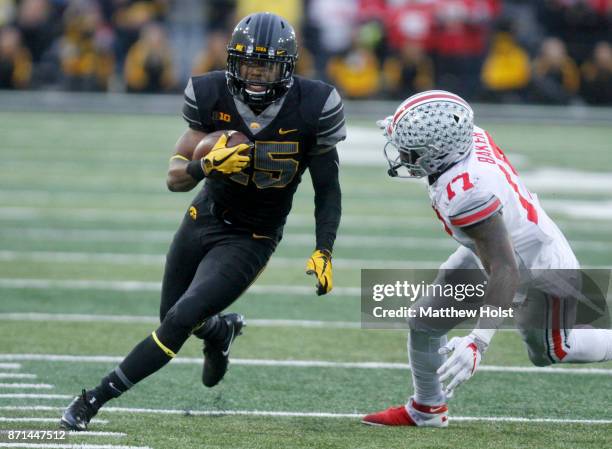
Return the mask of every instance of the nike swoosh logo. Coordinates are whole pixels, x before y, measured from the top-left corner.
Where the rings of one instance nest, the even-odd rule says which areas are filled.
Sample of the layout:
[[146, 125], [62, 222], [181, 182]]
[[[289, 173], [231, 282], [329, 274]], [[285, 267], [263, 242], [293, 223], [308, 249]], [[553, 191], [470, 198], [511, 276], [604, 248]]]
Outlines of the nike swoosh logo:
[[298, 129], [295, 129], [285, 130], [282, 128], [280, 128], [278, 132], [279, 132], [280, 135], [284, 135], [290, 133], [298, 131]]
[[213, 159], [213, 166], [217, 167], [224, 163], [224, 162], [234, 155], [235, 152], [233, 152], [221, 159]]
[[234, 339], [234, 328], [232, 325], [232, 332], [231, 336], [230, 341], [226, 350], [221, 352], [224, 357], [226, 357], [229, 355], [230, 349]]
[[433, 414], [438, 413], [444, 410], [446, 406], [441, 406], [434, 408], [430, 408], [429, 412]]

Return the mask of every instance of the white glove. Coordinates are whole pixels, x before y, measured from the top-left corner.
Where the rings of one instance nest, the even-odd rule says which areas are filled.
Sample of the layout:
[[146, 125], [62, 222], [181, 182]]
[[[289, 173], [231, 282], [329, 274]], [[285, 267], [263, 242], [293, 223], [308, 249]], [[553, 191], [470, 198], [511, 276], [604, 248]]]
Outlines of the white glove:
[[446, 385], [445, 390], [445, 394], [447, 398], [452, 397], [455, 388], [470, 378], [476, 371], [481, 361], [482, 354], [486, 348], [487, 344], [477, 339], [471, 334], [464, 337], [453, 337], [446, 345], [439, 349], [439, 354], [444, 355], [452, 354], [446, 361], [437, 371], [441, 382], [451, 379]]

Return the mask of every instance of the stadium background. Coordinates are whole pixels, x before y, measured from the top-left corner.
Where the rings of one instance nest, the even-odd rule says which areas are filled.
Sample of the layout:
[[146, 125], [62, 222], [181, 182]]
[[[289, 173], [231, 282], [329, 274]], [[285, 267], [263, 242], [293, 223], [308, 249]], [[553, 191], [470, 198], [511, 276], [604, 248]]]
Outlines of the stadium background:
[[[612, 364], [542, 368], [531, 367], [519, 337], [510, 331], [497, 334], [478, 375], [458, 391], [451, 405], [451, 427], [444, 431], [366, 428], [357, 422], [361, 414], [402, 402], [411, 389], [403, 331], [360, 330], [359, 268], [436, 267], [456, 247], [437, 224], [421, 182], [394, 182], [387, 177], [381, 153], [382, 138], [373, 124], [413, 91], [433, 86], [455, 89], [474, 101], [478, 124], [489, 130], [565, 233], [584, 266], [609, 267], [612, 244], [612, 109], [600, 105], [610, 101], [609, 1], [483, 1], [365, 2], [361, 1], [257, 2], [257, 8], [278, 11], [299, 26], [302, 45], [301, 73], [337, 82], [346, 100], [349, 136], [340, 146], [344, 213], [334, 259], [335, 288], [332, 296], [317, 298], [312, 281], [303, 274], [303, 266], [314, 245], [313, 194], [307, 175], [299, 189], [283, 241], [264, 275], [231, 309], [245, 313], [250, 325], [233, 350], [233, 366], [220, 387], [207, 391], [199, 384], [200, 352], [198, 341], [188, 342], [178, 360], [103, 411], [88, 435], [70, 436], [68, 443], [90, 447], [244, 447], [595, 448], [607, 446], [612, 430], [611, 389]], [[0, 1], [0, 81], [0, 99], [0, 447], [9, 447], [7, 429], [55, 429], [60, 411], [83, 385], [92, 385], [155, 326], [165, 250], [194, 193], [169, 193], [165, 187], [165, 170], [175, 140], [186, 127], [180, 116], [182, 89], [190, 73], [225, 64], [221, 49], [235, 19], [254, 7], [252, 2], [149, 1]], [[432, 21], [435, 6], [444, 12], [444, 24]]]

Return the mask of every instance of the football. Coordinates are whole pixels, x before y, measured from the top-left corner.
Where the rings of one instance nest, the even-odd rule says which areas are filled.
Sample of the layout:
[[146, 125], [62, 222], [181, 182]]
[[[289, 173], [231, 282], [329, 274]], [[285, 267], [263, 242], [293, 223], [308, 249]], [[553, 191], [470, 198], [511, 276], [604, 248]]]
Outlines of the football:
[[[200, 159], [208, 154], [223, 133], [227, 133], [229, 136], [226, 146], [230, 147], [244, 143], [251, 144], [249, 138], [241, 132], [233, 130], [220, 130], [208, 134], [199, 142], [194, 151], [192, 158], [192, 160]], [[245, 150], [245, 153], [250, 150]]]

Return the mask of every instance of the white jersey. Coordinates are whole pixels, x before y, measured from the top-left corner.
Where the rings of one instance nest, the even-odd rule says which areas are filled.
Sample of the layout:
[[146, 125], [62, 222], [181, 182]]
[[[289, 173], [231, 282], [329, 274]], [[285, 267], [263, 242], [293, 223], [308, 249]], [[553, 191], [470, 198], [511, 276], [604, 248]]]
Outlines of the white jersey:
[[485, 130], [474, 126], [473, 149], [465, 158], [443, 173], [429, 188], [429, 193], [433, 207], [447, 232], [462, 245], [475, 252], [474, 242], [464, 233], [464, 228], [478, 223], [501, 211], [506, 228], [510, 236], [519, 266], [526, 270], [539, 269], [577, 268], [578, 263], [566, 239], [558, 228], [541, 207], [536, 195], [529, 192], [511, 163]]

